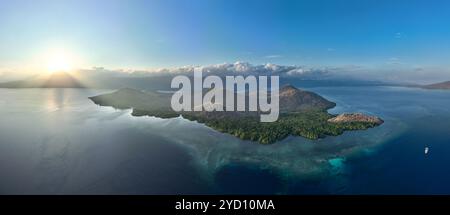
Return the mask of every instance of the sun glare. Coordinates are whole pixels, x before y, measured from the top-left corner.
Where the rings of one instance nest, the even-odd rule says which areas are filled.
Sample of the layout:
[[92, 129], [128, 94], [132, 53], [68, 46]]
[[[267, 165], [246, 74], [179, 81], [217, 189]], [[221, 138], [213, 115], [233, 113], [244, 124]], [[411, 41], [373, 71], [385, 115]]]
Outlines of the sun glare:
[[46, 55], [47, 68], [47, 72], [51, 73], [60, 72], [69, 72], [73, 70], [74, 68], [75, 59], [70, 53], [65, 50], [53, 50]]

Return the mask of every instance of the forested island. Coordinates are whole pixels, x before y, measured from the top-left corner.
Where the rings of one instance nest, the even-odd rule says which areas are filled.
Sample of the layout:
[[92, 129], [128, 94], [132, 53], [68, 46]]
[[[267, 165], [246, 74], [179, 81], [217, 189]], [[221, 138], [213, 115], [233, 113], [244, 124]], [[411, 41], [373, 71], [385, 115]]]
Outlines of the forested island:
[[269, 144], [283, 139], [290, 135], [301, 136], [310, 139], [315, 139], [322, 138], [326, 136], [334, 136], [342, 134], [345, 130], [361, 130], [371, 128], [382, 124], [384, 122], [377, 117], [360, 114], [344, 114], [336, 116], [328, 113], [328, 109], [335, 107], [335, 103], [329, 101], [315, 93], [298, 89], [292, 86], [286, 86], [281, 88], [279, 93], [280, 105], [280, 114], [279, 118], [276, 122], [266, 123], [262, 123], [257, 112], [176, 112], [171, 109], [170, 104], [171, 94], [151, 92], [144, 92], [137, 90], [125, 88], [112, 93], [91, 97], [90, 98], [93, 102], [101, 106], [110, 106], [119, 109], [132, 109], [132, 116], [153, 116], [163, 118], [172, 118], [181, 116], [186, 119], [203, 123], [207, 126], [221, 132], [230, 134], [244, 140], [249, 140], [265, 144]]

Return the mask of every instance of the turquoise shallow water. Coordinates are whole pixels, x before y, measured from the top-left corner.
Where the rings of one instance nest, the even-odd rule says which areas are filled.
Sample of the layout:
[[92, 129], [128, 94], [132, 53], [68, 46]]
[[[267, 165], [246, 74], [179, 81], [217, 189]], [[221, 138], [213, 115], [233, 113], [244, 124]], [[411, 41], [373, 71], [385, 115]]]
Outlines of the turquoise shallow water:
[[[450, 179], [450, 155], [450, 91], [432, 91], [395, 87], [315, 87], [310, 89], [339, 104], [332, 112], [362, 112], [382, 117], [386, 122], [382, 126], [364, 131], [348, 132], [340, 136], [313, 141], [298, 137], [291, 137], [272, 145], [266, 146], [240, 140], [227, 134], [222, 134], [200, 124], [182, 119], [160, 119], [152, 117], [132, 117], [129, 112], [94, 105], [87, 97], [104, 93], [110, 90], [60, 89], [0, 89], [0, 173], [0, 193], [5, 194], [210, 194], [218, 193], [265, 194], [449, 194], [450, 188], [447, 183]], [[423, 154], [425, 146], [430, 148], [428, 155]]]

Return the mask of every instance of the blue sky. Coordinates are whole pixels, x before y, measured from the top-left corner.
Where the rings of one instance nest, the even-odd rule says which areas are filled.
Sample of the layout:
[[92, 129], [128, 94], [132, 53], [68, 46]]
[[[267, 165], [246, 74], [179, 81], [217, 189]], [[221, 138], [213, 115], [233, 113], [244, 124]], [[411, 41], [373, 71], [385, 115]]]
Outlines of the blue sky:
[[0, 0], [0, 68], [11, 67], [27, 63], [51, 46], [63, 46], [83, 59], [83, 66], [102, 66], [112, 68], [144, 68], [212, 64], [225, 62], [248, 61], [256, 64], [269, 62], [281, 64], [338, 66], [343, 65], [358, 65], [385, 68], [400, 66], [407, 67], [448, 67], [450, 56], [450, 1], [352, 0], [299, 0], [295, 1], [269, 0], [158, 0], [138, 1], [108, 0], [46, 1]]

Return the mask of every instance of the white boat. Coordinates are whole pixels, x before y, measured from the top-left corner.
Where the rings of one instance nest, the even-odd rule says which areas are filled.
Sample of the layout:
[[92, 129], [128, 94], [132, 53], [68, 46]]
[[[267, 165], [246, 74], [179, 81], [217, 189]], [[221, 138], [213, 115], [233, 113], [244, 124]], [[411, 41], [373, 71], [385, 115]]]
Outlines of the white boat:
[[427, 154], [428, 154], [429, 150], [429, 147], [425, 147], [424, 153]]

